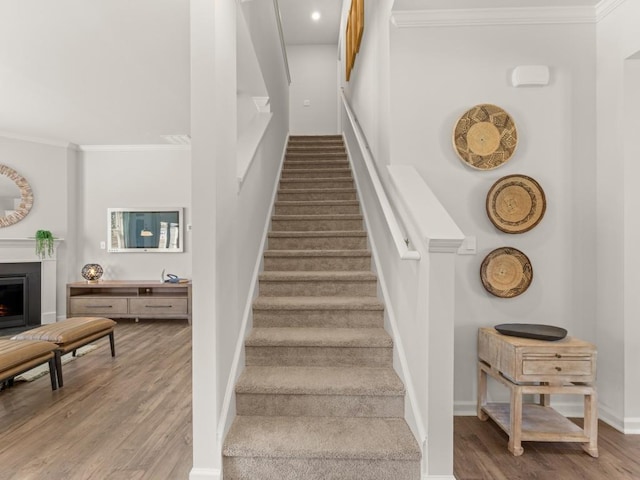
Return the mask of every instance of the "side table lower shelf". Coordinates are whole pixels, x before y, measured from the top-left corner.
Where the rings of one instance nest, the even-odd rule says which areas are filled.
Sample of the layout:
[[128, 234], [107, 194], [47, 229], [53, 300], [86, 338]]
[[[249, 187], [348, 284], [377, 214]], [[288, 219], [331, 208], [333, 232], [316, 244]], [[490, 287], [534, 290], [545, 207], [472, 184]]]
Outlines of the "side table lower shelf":
[[[520, 436], [520, 441], [555, 441], [578, 442], [589, 442], [589, 437], [585, 434], [584, 430], [551, 407], [534, 404], [523, 404], [522, 409]], [[510, 405], [506, 403], [491, 403], [483, 406], [482, 411], [488, 415], [507, 435], [511, 435], [510, 418]]]

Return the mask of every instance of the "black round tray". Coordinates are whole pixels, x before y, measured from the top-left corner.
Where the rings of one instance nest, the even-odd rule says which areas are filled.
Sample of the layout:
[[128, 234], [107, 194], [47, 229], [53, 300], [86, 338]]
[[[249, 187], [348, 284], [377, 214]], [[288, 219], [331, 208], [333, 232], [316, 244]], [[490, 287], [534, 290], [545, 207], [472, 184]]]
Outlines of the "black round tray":
[[507, 324], [501, 324], [494, 327], [498, 332], [505, 335], [543, 340], [552, 341], [560, 340], [566, 337], [568, 331], [563, 328], [554, 326], [538, 324], [522, 324], [511, 323]]

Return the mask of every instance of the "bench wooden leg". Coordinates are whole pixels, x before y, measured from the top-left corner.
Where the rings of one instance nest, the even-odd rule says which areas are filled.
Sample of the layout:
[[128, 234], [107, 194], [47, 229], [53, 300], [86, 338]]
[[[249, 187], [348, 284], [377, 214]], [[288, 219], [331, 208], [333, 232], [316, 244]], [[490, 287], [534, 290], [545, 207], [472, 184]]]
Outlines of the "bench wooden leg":
[[55, 358], [55, 369], [57, 377], [57, 383], [59, 387], [63, 387], [63, 383], [62, 364], [61, 359], [62, 353], [58, 350], [56, 350], [54, 360]]
[[52, 390], [56, 390], [57, 389], [56, 368], [55, 356], [48, 361], [49, 367], [50, 378]]
[[114, 332], [112, 331], [109, 335], [110, 346], [111, 350], [111, 356], [114, 357], [115, 357], [115, 345]]

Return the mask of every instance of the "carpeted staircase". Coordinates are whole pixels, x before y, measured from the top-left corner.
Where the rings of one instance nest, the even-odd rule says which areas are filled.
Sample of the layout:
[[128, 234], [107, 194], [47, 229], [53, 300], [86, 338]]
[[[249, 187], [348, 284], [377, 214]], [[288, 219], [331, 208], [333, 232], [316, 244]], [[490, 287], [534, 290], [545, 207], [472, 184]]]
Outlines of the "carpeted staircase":
[[267, 249], [264, 253], [264, 270], [259, 279], [259, 295], [253, 304], [253, 328], [245, 342], [246, 366], [236, 385], [236, 417], [226, 438], [223, 450], [223, 480], [418, 480], [420, 476], [420, 449], [404, 419], [404, 386], [392, 367], [392, 340], [383, 327], [383, 305], [377, 297], [377, 279], [371, 268], [371, 255], [367, 248], [367, 236], [342, 138], [338, 136], [290, 137], [280, 183]]

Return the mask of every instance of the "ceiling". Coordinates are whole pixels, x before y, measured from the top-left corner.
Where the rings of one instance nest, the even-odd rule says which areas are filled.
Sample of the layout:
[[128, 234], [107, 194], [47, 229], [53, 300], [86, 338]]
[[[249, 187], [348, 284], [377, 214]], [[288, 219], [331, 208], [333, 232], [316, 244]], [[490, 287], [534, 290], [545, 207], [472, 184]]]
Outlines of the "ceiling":
[[[164, 135], [187, 135], [190, 130], [189, 0], [0, 0], [0, 135], [45, 139], [51, 141], [84, 145], [122, 145], [167, 143]], [[279, 0], [286, 44], [337, 44], [342, 0]], [[395, 0], [394, 9], [487, 8], [557, 6], [594, 6], [598, 0]], [[323, 15], [318, 23], [309, 17], [315, 9]]]
[[189, 0], [32, 0], [24, 1], [0, 0], [0, 131], [24, 136], [80, 144], [163, 144], [161, 134], [189, 134], [190, 108]]
[[[283, 33], [286, 45], [317, 44], [338, 44], [340, 20], [342, 8], [342, 0], [278, 0], [283, 26]], [[321, 14], [321, 18], [317, 21], [311, 20], [311, 14], [314, 10]]]

